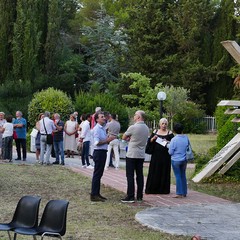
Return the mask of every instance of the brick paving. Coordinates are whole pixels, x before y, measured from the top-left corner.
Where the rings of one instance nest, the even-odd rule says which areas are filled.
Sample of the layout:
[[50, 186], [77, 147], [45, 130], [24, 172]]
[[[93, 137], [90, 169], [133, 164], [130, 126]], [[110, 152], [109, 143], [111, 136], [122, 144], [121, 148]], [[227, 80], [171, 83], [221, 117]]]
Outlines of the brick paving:
[[[144, 194], [143, 199], [144, 199], [144, 203], [148, 205], [153, 207], [164, 206], [174, 206], [190, 204], [198, 205], [199, 204], [224, 203], [230, 203], [230, 201], [219, 198], [202, 193], [190, 190], [188, 192], [188, 196], [185, 198], [177, 199], [172, 197], [175, 195], [175, 185], [171, 185], [171, 194]], [[105, 170], [102, 178], [101, 183], [105, 185], [116, 189], [126, 194], [127, 184], [125, 170], [120, 169], [116, 171], [114, 168], [110, 168], [107, 170]], [[73, 165], [68, 166], [75, 172], [81, 173], [83, 175], [91, 178], [93, 173], [92, 169], [81, 168], [81, 166]], [[145, 182], [146, 184], [146, 177]]]

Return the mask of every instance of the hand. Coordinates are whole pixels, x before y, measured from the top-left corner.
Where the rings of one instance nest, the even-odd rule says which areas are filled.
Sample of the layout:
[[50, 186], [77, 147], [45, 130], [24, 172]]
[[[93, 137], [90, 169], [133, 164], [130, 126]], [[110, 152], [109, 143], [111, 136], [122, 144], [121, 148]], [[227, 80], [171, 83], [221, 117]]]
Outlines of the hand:
[[156, 135], [155, 135], [151, 138], [151, 142], [155, 141], [156, 140], [158, 136]]
[[114, 136], [109, 136], [107, 139], [107, 141], [108, 143], [117, 138]]

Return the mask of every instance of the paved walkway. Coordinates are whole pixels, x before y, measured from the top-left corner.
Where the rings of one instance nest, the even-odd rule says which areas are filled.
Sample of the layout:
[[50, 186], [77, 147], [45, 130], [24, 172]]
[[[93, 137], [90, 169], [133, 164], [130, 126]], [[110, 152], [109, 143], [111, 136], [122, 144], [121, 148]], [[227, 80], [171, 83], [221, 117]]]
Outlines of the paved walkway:
[[[171, 193], [167, 195], [144, 195], [143, 199], [144, 199], [143, 205], [146, 206], [146, 209], [136, 214], [135, 219], [142, 224], [151, 228], [172, 234], [191, 236], [198, 233], [204, 239], [231, 240], [236, 239], [240, 239], [240, 230], [239, 226], [240, 218], [240, 204], [231, 202], [226, 200], [198, 192], [189, 190], [187, 197], [180, 199], [172, 198], [175, 194], [175, 186], [171, 185]], [[102, 180], [102, 184], [116, 189], [123, 192], [123, 196], [126, 192], [127, 184], [126, 180], [125, 170], [116, 170], [113, 168], [108, 168], [110, 169], [105, 171]], [[66, 166], [74, 171], [90, 178], [92, 177], [93, 170], [91, 169], [82, 168], [80, 159], [76, 156], [75, 158], [68, 158], [65, 160]], [[29, 153], [27, 163], [35, 163], [35, 154]], [[121, 165], [124, 166], [124, 161], [121, 161]], [[14, 163], [19, 164], [19, 161], [14, 161]], [[137, 205], [138, 203], [133, 204]]]

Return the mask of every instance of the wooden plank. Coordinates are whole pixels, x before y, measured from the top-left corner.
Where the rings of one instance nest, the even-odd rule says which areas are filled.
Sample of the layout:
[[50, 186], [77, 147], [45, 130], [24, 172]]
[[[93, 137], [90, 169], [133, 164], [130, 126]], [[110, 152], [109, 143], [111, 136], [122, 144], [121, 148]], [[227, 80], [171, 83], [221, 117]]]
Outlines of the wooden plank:
[[192, 180], [195, 182], [199, 182], [204, 178], [209, 177], [214, 173], [227, 161], [240, 149], [240, 133], [237, 133], [234, 138], [223, 147], [208, 163], [203, 169], [203, 170], [196, 175]]
[[240, 114], [240, 109], [232, 108], [227, 109], [224, 113], [225, 114]]
[[240, 159], [240, 151], [238, 151], [227, 163], [218, 173], [220, 174], [224, 174], [227, 170], [229, 170], [231, 166]]
[[226, 41], [222, 41], [221, 43], [224, 47], [237, 62], [239, 65], [240, 63], [240, 46], [234, 41], [228, 40]]
[[218, 106], [229, 106], [236, 107], [240, 107], [240, 101], [234, 100], [224, 100], [220, 101], [217, 105]]
[[239, 123], [240, 121], [240, 117], [236, 117], [232, 119], [231, 122]]

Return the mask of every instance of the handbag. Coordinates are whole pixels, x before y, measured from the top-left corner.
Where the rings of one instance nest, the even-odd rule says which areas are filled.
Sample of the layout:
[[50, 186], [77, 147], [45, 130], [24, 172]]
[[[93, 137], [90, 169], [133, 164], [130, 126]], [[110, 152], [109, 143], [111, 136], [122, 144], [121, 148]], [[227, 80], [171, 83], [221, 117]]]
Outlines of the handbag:
[[156, 129], [155, 131], [148, 139], [147, 144], [145, 149], [145, 153], [148, 154], [152, 154], [154, 150], [155, 144], [155, 142], [151, 142], [151, 139], [156, 132]]
[[52, 145], [53, 143], [53, 138], [52, 134], [48, 134], [46, 129], [44, 120], [43, 118], [43, 123], [47, 138], [46, 137], [46, 142], [47, 144]]
[[33, 128], [30, 134], [33, 138], [36, 138], [38, 133], [38, 130], [34, 128]]
[[16, 130], [14, 130], [13, 133], [13, 138], [15, 141], [18, 137], [17, 136]]
[[189, 161], [193, 160], [194, 158], [194, 156], [191, 145], [188, 139], [188, 146], [186, 150], [186, 160]]
[[53, 138], [52, 134], [47, 134], [47, 136], [46, 143], [49, 144], [53, 144]]

